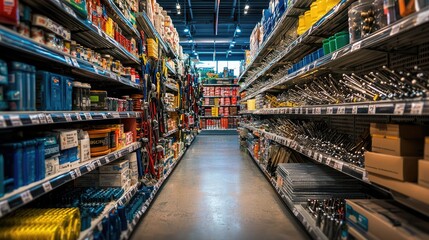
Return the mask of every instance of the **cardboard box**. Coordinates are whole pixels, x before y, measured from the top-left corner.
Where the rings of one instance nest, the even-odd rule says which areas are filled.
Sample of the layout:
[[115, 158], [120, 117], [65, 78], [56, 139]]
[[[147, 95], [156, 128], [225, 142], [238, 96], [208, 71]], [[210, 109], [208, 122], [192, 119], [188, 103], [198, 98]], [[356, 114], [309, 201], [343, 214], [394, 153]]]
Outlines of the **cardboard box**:
[[79, 151], [81, 162], [85, 162], [91, 160], [90, 140], [91, 139], [88, 139], [90, 138], [86, 139], [79, 140]]
[[429, 137], [425, 137], [425, 141], [423, 142], [425, 142], [424, 149], [424, 158], [425, 160], [429, 160]]
[[384, 177], [380, 175], [369, 173], [368, 176], [370, 182], [375, 183], [407, 196], [423, 203], [428, 204], [429, 204], [429, 188], [424, 187], [415, 183], [405, 182], [400, 181], [385, 177]]
[[377, 174], [399, 180], [415, 182], [417, 179], [417, 169], [419, 157], [404, 157], [388, 155], [379, 153], [369, 152], [365, 152], [365, 169], [369, 172]]
[[99, 187], [99, 174], [97, 173], [91, 173], [93, 172], [86, 174], [78, 178], [76, 178], [74, 183], [75, 187]]
[[59, 170], [59, 161], [58, 157], [52, 157], [45, 160], [45, 173], [46, 177], [49, 176], [56, 174]]
[[118, 160], [108, 164], [107, 165], [101, 166], [99, 168], [100, 173], [104, 174], [105, 173], [120, 174], [124, 172], [129, 170], [129, 161], [127, 160]]
[[404, 210], [393, 205], [389, 201], [373, 199], [369, 200], [365, 199], [366, 200], [346, 200], [346, 219], [348, 224], [355, 228], [360, 232], [367, 233], [381, 239], [393, 239], [397, 240], [404, 239], [429, 239], [429, 234], [427, 226], [429, 223], [424, 220], [414, 216]]
[[370, 131], [371, 135], [395, 136], [398, 137], [408, 139], [419, 139], [423, 138], [427, 135], [427, 129], [422, 126], [413, 125], [393, 124], [392, 124], [371, 123], [370, 127]]
[[372, 135], [372, 151], [374, 152], [381, 153], [398, 156], [423, 156], [423, 139], [408, 139], [400, 138], [393, 136]]
[[130, 132], [126, 132], [125, 135], [125, 137], [126, 135], [125, 140], [126, 138], [125, 143], [127, 146], [133, 143], [133, 132], [129, 131]]
[[421, 160], [419, 160], [418, 165], [418, 184], [425, 187], [429, 188], [429, 161]]
[[114, 174], [100, 173], [99, 176], [99, 183], [100, 187], [122, 187], [126, 186], [127, 182], [130, 180], [129, 175], [129, 170], [127, 170], [122, 173], [118, 174]]
[[370, 239], [375, 240], [379, 240], [379, 238], [377, 238], [374, 236], [368, 233], [364, 233], [360, 231], [355, 228], [350, 224], [346, 225], [348, 226], [347, 230], [349, 238], [348, 239], [362, 240], [366, 240]]
[[56, 130], [54, 131], [58, 134], [58, 138], [60, 142], [60, 149], [63, 150], [75, 147], [78, 147], [78, 134], [77, 130]]

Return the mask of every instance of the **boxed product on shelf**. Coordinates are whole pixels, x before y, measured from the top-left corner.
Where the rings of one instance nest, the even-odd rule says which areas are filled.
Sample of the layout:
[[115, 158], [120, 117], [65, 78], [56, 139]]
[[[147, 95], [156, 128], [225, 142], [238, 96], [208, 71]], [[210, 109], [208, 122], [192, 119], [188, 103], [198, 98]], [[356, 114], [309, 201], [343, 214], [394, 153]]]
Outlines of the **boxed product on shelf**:
[[58, 156], [54, 156], [54, 157], [47, 158], [45, 161], [45, 168], [46, 170], [45, 175], [48, 176], [54, 175], [59, 172], [59, 158]]
[[6, 89], [5, 95], [9, 105], [9, 110], [16, 111], [32, 111], [36, 110], [36, 105], [35, 101], [36, 95], [36, 82], [35, 73], [36, 71], [34, 66], [15, 61], [9, 63], [9, 74], [8, 83]]
[[425, 187], [429, 188], [429, 161], [427, 160], [419, 160], [418, 165], [418, 184]]
[[0, 1], [0, 23], [12, 25], [18, 25], [19, 21], [19, 1], [17, 0], [4, 0]]
[[90, 140], [89, 135], [86, 131], [79, 130], [78, 133], [78, 138], [79, 143], [78, 148], [80, 159], [81, 162], [85, 162], [91, 160], [91, 159]]
[[53, 132], [58, 139], [59, 139], [60, 149], [61, 150], [69, 149], [71, 148], [78, 147], [78, 132], [77, 130], [63, 129], [58, 129]]
[[100, 173], [99, 176], [99, 183], [100, 187], [121, 187], [125, 189], [129, 186], [130, 179], [129, 176], [129, 168], [121, 173], [109, 174], [111, 173]]
[[394, 205], [391, 201], [373, 199], [369, 200], [352, 200], [348, 199], [346, 202], [346, 216], [347, 224], [355, 228], [360, 232], [374, 236], [381, 239], [425, 239], [429, 237], [429, 232], [425, 226], [429, 223], [425, 220], [421, 219], [408, 212]]
[[396, 156], [378, 153], [370, 152], [365, 152], [365, 169], [369, 172], [380, 175], [393, 178], [398, 180], [415, 182], [417, 179], [417, 173], [418, 161], [421, 157], [406, 157]]
[[91, 172], [80, 177], [75, 179], [74, 184], [75, 187], [98, 187], [100, 186], [99, 181], [99, 173], [94, 171]]
[[117, 160], [113, 162], [103, 166], [99, 167], [99, 172], [102, 174], [108, 173], [115, 174], [121, 174], [126, 171], [130, 169], [130, 164], [129, 159], [124, 159], [120, 160]]
[[91, 106], [91, 110], [107, 111], [107, 91], [94, 90], [90, 90], [90, 96]]

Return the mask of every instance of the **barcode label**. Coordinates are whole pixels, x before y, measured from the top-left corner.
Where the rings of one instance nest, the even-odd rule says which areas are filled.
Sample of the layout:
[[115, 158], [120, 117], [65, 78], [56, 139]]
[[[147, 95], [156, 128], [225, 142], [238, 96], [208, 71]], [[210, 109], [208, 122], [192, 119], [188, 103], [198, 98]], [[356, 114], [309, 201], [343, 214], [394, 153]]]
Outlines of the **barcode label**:
[[10, 116], [9, 115], [11, 122], [13, 126], [21, 126], [23, 125], [19, 115], [11, 115]]
[[20, 194], [22, 200], [24, 204], [29, 202], [33, 200], [33, 197], [30, 191], [28, 190]]
[[52, 186], [50, 182], [46, 182], [42, 184], [43, 190], [44, 188], [45, 193], [51, 191], [52, 190]]
[[36, 124], [34, 125], [40, 124], [39, 116], [37, 114], [35, 115], [29, 115], [30, 121], [31, 119], [32, 124]]

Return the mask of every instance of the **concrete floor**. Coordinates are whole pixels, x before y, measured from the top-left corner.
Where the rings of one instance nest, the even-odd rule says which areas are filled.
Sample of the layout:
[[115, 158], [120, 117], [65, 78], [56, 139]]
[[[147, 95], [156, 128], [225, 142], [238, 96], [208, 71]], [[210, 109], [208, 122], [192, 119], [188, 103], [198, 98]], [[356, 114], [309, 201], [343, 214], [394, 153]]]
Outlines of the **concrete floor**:
[[285, 207], [263, 175], [247, 154], [239, 150], [238, 136], [205, 136], [199, 135], [162, 190], [150, 209], [133, 234], [132, 239], [272, 239], [308, 239], [308, 236], [291, 213]]

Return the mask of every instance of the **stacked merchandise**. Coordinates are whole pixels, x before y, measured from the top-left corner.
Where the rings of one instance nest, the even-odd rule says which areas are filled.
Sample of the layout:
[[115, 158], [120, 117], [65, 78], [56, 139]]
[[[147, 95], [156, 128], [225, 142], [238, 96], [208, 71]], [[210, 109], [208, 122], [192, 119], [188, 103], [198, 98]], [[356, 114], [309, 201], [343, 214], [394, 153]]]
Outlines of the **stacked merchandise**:
[[277, 176], [282, 179], [281, 189], [288, 199], [294, 203], [305, 202], [310, 198], [319, 199], [323, 199], [332, 197], [351, 198], [363, 198], [367, 197], [363, 193], [362, 183], [357, 180], [326, 166], [309, 163], [289, 163], [287, 164], [283, 163], [278, 165], [277, 172]]

